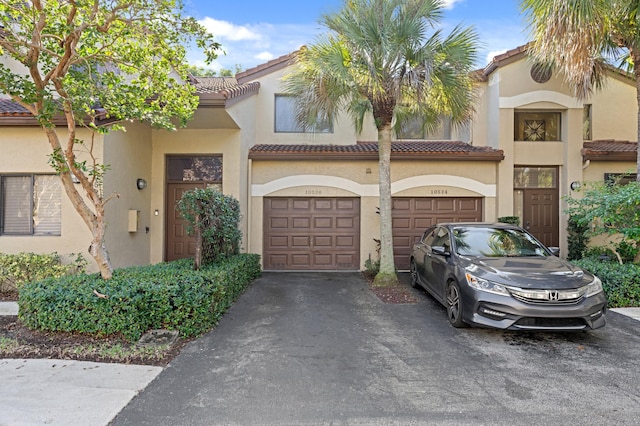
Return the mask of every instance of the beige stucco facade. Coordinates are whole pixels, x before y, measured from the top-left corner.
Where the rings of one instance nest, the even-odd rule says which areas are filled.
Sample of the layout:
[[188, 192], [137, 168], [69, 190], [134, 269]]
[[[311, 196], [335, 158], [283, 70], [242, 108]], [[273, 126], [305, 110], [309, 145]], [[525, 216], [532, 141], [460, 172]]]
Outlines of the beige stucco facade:
[[[250, 224], [249, 251], [256, 253], [262, 253], [264, 243], [263, 239], [264, 231], [263, 213], [264, 197], [358, 197], [360, 201], [360, 235], [363, 236], [360, 241], [361, 267], [368, 258], [375, 257], [376, 249], [374, 239], [379, 239], [379, 216], [376, 212], [379, 205], [377, 161], [289, 161], [285, 162], [269, 161], [252, 161], [252, 172]], [[391, 191], [393, 197], [431, 197], [436, 196], [459, 197], [483, 197], [484, 218], [491, 221], [496, 220], [496, 197], [495, 164], [490, 162], [476, 163], [451, 161], [437, 162], [399, 161], [392, 163], [392, 176]]]
[[[270, 197], [357, 197], [360, 203], [360, 267], [375, 254], [379, 229], [378, 200], [378, 166], [375, 158], [350, 156], [325, 158], [320, 154], [297, 159], [287, 155], [253, 158], [251, 149], [257, 145], [326, 146], [356, 146], [359, 141], [377, 141], [377, 131], [370, 120], [358, 135], [349, 116], [339, 116], [330, 133], [288, 133], [275, 131], [275, 96], [284, 92], [282, 80], [290, 66], [287, 58], [238, 74], [238, 87], [259, 82], [259, 87], [235, 97], [223, 91], [208, 97], [203, 95], [201, 105], [187, 127], [176, 131], [154, 130], [142, 123], [124, 123], [126, 131], [112, 132], [97, 140], [94, 151], [99, 160], [111, 165], [104, 182], [105, 195], [118, 193], [107, 205], [107, 242], [114, 267], [162, 262], [165, 258], [167, 235], [167, 216], [172, 208], [167, 202], [167, 155], [218, 155], [222, 157], [222, 192], [239, 199], [242, 215], [243, 251], [264, 254], [264, 199]], [[452, 133], [451, 138], [467, 142], [474, 147], [489, 147], [502, 156], [484, 160], [479, 157], [469, 161], [426, 155], [392, 160], [392, 197], [415, 197], [482, 198], [482, 220], [493, 221], [500, 217], [513, 215], [517, 200], [514, 189], [514, 170], [519, 167], [541, 167], [557, 169], [558, 217], [559, 245], [563, 254], [567, 250], [565, 203], [562, 198], [571, 194], [570, 182], [602, 180], [605, 173], [635, 171], [635, 161], [584, 161], [582, 152], [585, 105], [591, 105], [591, 139], [603, 140], [635, 141], [637, 137], [637, 115], [636, 94], [633, 82], [621, 74], [613, 72], [604, 89], [585, 100], [574, 98], [560, 76], [554, 74], [547, 82], [537, 83], [530, 76], [531, 63], [520, 50], [499, 56], [482, 72], [476, 86], [477, 97], [470, 132]], [[23, 173], [40, 174], [53, 173], [48, 164], [49, 147], [40, 128], [29, 126], [5, 126], [0, 129], [0, 176]], [[0, 252], [30, 251], [86, 254], [90, 233], [64, 195], [62, 209], [62, 235], [45, 237], [0, 235]], [[559, 140], [534, 141], [516, 141], [514, 114], [525, 111], [558, 113], [560, 118]], [[146, 180], [147, 188], [140, 190], [134, 185], [139, 178]], [[137, 225], [132, 228], [132, 213]]]

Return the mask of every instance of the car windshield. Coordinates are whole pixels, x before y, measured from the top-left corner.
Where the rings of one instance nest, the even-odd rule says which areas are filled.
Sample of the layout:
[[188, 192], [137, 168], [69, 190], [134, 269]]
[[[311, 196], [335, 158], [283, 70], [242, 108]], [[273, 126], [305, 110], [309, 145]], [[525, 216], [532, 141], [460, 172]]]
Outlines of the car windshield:
[[485, 227], [458, 227], [453, 230], [455, 248], [456, 254], [467, 256], [500, 257], [543, 256], [548, 256], [549, 252], [543, 246], [527, 233], [517, 229]]

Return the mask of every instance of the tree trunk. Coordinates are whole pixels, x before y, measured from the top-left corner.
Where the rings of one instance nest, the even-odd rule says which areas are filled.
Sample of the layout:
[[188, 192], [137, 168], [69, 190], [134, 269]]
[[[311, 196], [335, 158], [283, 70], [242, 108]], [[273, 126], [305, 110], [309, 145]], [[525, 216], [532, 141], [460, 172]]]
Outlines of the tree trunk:
[[378, 134], [379, 168], [379, 200], [380, 222], [380, 269], [374, 280], [374, 284], [378, 286], [386, 286], [395, 285], [397, 282], [393, 252], [392, 219], [391, 180], [390, 166], [391, 144], [391, 125], [389, 124], [379, 129]]
[[[64, 163], [60, 164], [56, 163], [54, 167], [59, 167], [58, 173], [66, 193], [73, 206], [91, 232], [93, 237], [89, 247], [88, 252], [94, 259], [100, 271], [102, 278], [106, 280], [112, 277], [113, 269], [106, 246], [105, 239], [106, 228], [104, 206], [106, 202], [97, 191], [93, 182], [80, 170], [75, 167], [75, 157], [73, 153], [73, 144], [75, 140], [75, 127], [69, 129], [70, 135], [67, 149], [63, 150], [54, 127], [42, 126], [54, 153], [60, 153], [64, 155]], [[71, 177], [72, 173], [77, 177], [93, 208], [90, 207], [77, 189]]]
[[[195, 270], [199, 270], [202, 264], [202, 249], [203, 243], [202, 236], [201, 215], [198, 213], [195, 218], [195, 244], [194, 267]], [[201, 211], [201, 207], [199, 205], [199, 211]]]

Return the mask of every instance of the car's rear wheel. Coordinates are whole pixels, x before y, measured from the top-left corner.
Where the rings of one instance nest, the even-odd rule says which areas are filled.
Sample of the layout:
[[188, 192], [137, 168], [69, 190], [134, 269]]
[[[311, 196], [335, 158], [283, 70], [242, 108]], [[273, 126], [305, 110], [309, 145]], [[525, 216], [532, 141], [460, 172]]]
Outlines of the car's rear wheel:
[[450, 281], [447, 285], [446, 301], [447, 305], [447, 312], [449, 321], [453, 327], [460, 328], [466, 327], [466, 323], [462, 319], [463, 308], [460, 294], [460, 290], [458, 284], [454, 281]]
[[419, 288], [418, 279], [418, 275], [417, 266], [414, 259], [411, 259], [410, 263], [410, 267], [411, 285], [414, 288]]

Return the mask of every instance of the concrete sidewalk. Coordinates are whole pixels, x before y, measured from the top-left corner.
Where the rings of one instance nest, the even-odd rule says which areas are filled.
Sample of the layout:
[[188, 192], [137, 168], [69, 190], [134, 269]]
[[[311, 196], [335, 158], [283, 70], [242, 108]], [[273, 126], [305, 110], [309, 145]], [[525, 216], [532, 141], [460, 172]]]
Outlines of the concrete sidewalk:
[[143, 389], [162, 371], [162, 367], [112, 364], [63, 360], [37, 359], [0, 359], [0, 425], [79, 425], [107, 425], [137, 393]]
[[[88, 362], [68, 360], [46, 359], [0, 359], [0, 426], [35, 425], [106, 425], [143, 389], [162, 371], [163, 367]], [[18, 315], [18, 305], [14, 302], [0, 302], [0, 315]]]

